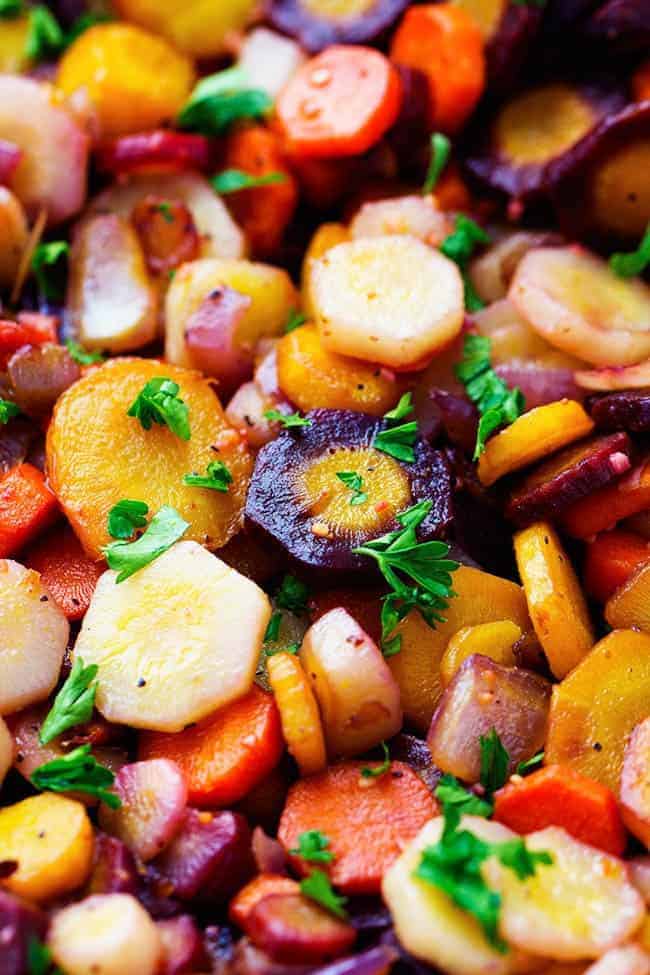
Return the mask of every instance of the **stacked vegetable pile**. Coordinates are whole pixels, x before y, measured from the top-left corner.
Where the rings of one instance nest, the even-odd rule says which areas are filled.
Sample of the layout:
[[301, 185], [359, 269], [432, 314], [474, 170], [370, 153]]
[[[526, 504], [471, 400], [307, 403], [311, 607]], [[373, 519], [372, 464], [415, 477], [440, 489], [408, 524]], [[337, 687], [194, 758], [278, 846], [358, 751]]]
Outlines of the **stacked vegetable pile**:
[[115, 0], [115, 4], [0, 2], [0, 975], [405, 975], [438, 971], [450, 975], [650, 975], [650, 10], [646, 0], [266, 0]]

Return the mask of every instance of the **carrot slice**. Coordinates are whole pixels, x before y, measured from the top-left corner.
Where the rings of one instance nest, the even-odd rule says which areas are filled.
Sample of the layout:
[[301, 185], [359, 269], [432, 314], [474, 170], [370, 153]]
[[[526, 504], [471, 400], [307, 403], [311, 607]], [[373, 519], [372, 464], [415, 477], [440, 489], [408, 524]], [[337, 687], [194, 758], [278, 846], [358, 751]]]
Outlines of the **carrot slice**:
[[278, 174], [282, 181], [232, 193], [227, 197], [228, 205], [235, 219], [245, 234], [254, 256], [264, 258], [274, 256], [281, 244], [284, 232], [294, 213], [298, 200], [297, 182], [286, 164], [277, 135], [266, 127], [252, 126], [246, 128], [236, 129], [228, 136], [223, 169], [239, 169], [255, 177], [263, 177]]
[[619, 480], [590, 494], [567, 509], [563, 515], [562, 522], [568, 533], [579, 538], [590, 538], [600, 532], [613, 528], [620, 520], [650, 508], [650, 462], [645, 461], [642, 465], [635, 467]]
[[[377, 894], [380, 890], [382, 876], [408, 843], [437, 811], [437, 804], [422, 780], [408, 765], [395, 761], [388, 772], [376, 779], [364, 779], [361, 772], [364, 762], [349, 761], [332, 766], [323, 774], [300, 780], [291, 787], [278, 829], [278, 837], [287, 851], [297, 848], [300, 834], [312, 830], [319, 830], [327, 836], [334, 859], [330, 865], [318, 864], [328, 872], [333, 884], [344, 892], [352, 894]], [[314, 866], [294, 856], [293, 861], [297, 870], [305, 876]]]
[[561, 827], [580, 841], [617, 856], [623, 855], [626, 844], [626, 836], [615, 796], [607, 787], [562, 765], [551, 765], [533, 773], [520, 781], [510, 782], [496, 794], [494, 818], [519, 833], [526, 834], [551, 826]]
[[141, 759], [168, 758], [176, 762], [184, 772], [188, 783], [188, 798], [191, 805], [223, 807], [240, 800], [273, 769], [281, 757], [284, 746], [278, 709], [272, 696], [255, 685], [248, 694], [219, 710], [203, 721], [178, 733], [146, 732], [141, 735], [139, 753]]
[[5, 558], [13, 555], [23, 546], [52, 524], [58, 513], [58, 505], [55, 497], [46, 485], [44, 475], [37, 468], [25, 462], [13, 468], [0, 480], [0, 557]]
[[294, 880], [284, 875], [271, 873], [262, 873], [254, 877], [251, 881], [238, 891], [229, 904], [228, 914], [231, 921], [240, 927], [242, 927], [250, 913], [259, 901], [272, 894], [299, 894], [299, 884]]
[[39, 572], [43, 584], [69, 620], [79, 620], [85, 615], [91, 600], [97, 581], [106, 568], [105, 563], [95, 561], [88, 557], [70, 526], [64, 525], [53, 529], [31, 546], [23, 555], [22, 560], [26, 566]]
[[636, 569], [650, 559], [650, 545], [648, 541], [636, 533], [620, 530], [601, 533], [587, 546], [584, 573], [585, 588], [596, 600], [602, 603], [607, 602], [617, 589], [628, 581]]
[[371, 148], [394, 123], [398, 115], [402, 99], [402, 85], [397, 71], [380, 52], [366, 47], [350, 45], [341, 46], [333, 45], [310, 60], [298, 70], [280, 94], [276, 106], [278, 122], [290, 153], [303, 158], [323, 158], [360, 155]]
[[301, 664], [297, 657], [285, 652], [280, 652], [268, 658], [267, 665], [269, 679], [279, 709], [283, 732], [289, 751], [296, 761], [302, 775], [308, 776], [322, 771], [327, 766], [327, 759], [324, 735], [317, 703]]
[[479, 101], [485, 86], [485, 61], [482, 35], [478, 26], [466, 11], [451, 3], [412, 6], [406, 13], [393, 38], [390, 55], [394, 62], [421, 71], [427, 76], [431, 95], [431, 126], [450, 133], [457, 132], [463, 125]]

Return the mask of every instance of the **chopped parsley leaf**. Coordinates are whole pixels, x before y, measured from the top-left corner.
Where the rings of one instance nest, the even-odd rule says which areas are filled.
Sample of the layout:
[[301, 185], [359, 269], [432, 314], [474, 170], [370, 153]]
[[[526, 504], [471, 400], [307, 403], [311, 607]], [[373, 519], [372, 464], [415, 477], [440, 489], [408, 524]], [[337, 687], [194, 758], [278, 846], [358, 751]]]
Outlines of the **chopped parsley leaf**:
[[82, 659], [77, 656], [67, 679], [57, 694], [53, 704], [41, 726], [38, 739], [42, 745], [46, 745], [63, 732], [72, 727], [89, 721], [92, 716], [97, 686], [96, 679], [99, 667], [95, 664], [85, 667]]
[[276, 605], [281, 609], [285, 609], [297, 615], [302, 615], [306, 613], [308, 608], [309, 589], [306, 585], [294, 576], [290, 574], [286, 574], [283, 579], [275, 598]]
[[65, 241], [59, 240], [39, 244], [34, 250], [31, 260], [31, 267], [40, 292], [48, 299], [54, 301], [60, 299], [63, 290], [62, 281], [62, 266], [59, 262], [69, 254], [69, 244]]
[[146, 515], [150, 511], [148, 505], [140, 500], [122, 499], [113, 506], [108, 513], [107, 524], [108, 532], [112, 538], [123, 540], [130, 539], [138, 528], [144, 527], [147, 523]]
[[157, 377], [147, 382], [127, 411], [127, 415], [137, 418], [145, 430], [149, 430], [154, 423], [167, 426], [176, 435], [186, 441], [190, 439], [189, 411], [187, 405], [178, 397], [179, 385], [166, 377]]
[[357, 472], [349, 471], [336, 472], [336, 477], [347, 487], [353, 492], [351, 497], [349, 503], [354, 506], [367, 502], [368, 496], [363, 490], [363, 484], [362, 477]]
[[268, 94], [261, 90], [247, 87], [245, 72], [240, 67], [235, 66], [204, 78], [197, 84], [178, 118], [178, 126], [182, 129], [197, 131], [209, 136], [223, 134], [233, 122], [246, 118], [257, 119], [264, 117], [271, 110], [273, 103]]
[[650, 222], [646, 228], [644, 235], [637, 249], [632, 252], [620, 253], [616, 253], [611, 256], [609, 262], [611, 270], [618, 276], [625, 278], [641, 275], [650, 264]]
[[72, 339], [66, 339], [65, 344], [72, 359], [80, 365], [86, 366], [98, 363], [103, 362], [105, 357], [100, 352], [89, 352], [84, 349], [82, 345]]
[[256, 176], [239, 169], [227, 169], [214, 176], [210, 181], [213, 188], [220, 196], [249, 189], [253, 189], [270, 185], [286, 182], [286, 175], [281, 172], [270, 172]]
[[171, 506], [163, 506], [150, 522], [145, 532], [138, 538], [131, 542], [121, 541], [113, 542], [102, 549], [110, 569], [118, 572], [116, 583], [121, 583], [164, 553], [177, 541], [181, 538], [189, 526]]
[[20, 415], [21, 411], [19, 406], [11, 400], [0, 399], [0, 424], [4, 425], [8, 423], [10, 419]]
[[303, 894], [317, 903], [334, 915], [343, 920], [347, 919], [347, 913], [344, 906], [347, 902], [347, 898], [337, 895], [333, 889], [328, 876], [322, 870], [316, 869], [300, 883], [300, 889]]
[[264, 417], [270, 421], [280, 423], [284, 429], [308, 427], [312, 426], [312, 420], [300, 416], [300, 413], [285, 414], [275, 409], [265, 411]]
[[293, 855], [299, 856], [304, 860], [311, 862], [330, 863], [334, 860], [334, 855], [328, 848], [330, 844], [328, 837], [319, 830], [310, 830], [300, 834], [298, 838], [298, 847], [288, 851]]
[[477, 406], [480, 416], [474, 453], [474, 460], [478, 459], [484, 450], [486, 442], [490, 435], [503, 426], [511, 423], [519, 417], [525, 408], [524, 397], [518, 388], [510, 389], [502, 379], [492, 369], [490, 358], [491, 340], [485, 336], [469, 334], [465, 336], [462, 361], [455, 368], [456, 375], [465, 387], [469, 397]]
[[510, 757], [508, 752], [503, 745], [494, 726], [487, 736], [479, 736], [481, 758], [480, 775], [480, 781], [486, 792], [486, 796], [491, 799], [494, 793], [504, 785], [508, 778], [508, 768]]
[[377, 766], [370, 767], [368, 766], [363, 766], [360, 771], [361, 776], [364, 778], [378, 778], [382, 776], [390, 770], [391, 763], [389, 749], [385, 742], [381, 742], [381, 746], [384, 756], [383, 761]]
[[184, 475], [183, 482], [186, 486], [191, 486], [210, 489], [225, 493], [229, 490], [229, 486], [233, 480], [232, 474], [224, 463], [218, 459], [207, 464], [206, 475], [201, 475], [194, 473]]
[[118, 795], [108, 790], [114, 781], [114, 773], [106, 767], [99, 764], [90, 753], [90, 744], [85, 744], [62, 756], [39, 766], [33, 773], [30, 780], [37, 789], [44, 791], [62, 792], [75, 791], [95, 796], [111, 808], [116, 809], [122, 805]]
[[436, 186], [447, 164], [451, 150], [451, 142], [447, 136], [439, 132], [432, 133], [430, 141], [431, 147], [431, 155], [426, 177], [423, 187], [423, 193], [428, 194], [432, 193]]

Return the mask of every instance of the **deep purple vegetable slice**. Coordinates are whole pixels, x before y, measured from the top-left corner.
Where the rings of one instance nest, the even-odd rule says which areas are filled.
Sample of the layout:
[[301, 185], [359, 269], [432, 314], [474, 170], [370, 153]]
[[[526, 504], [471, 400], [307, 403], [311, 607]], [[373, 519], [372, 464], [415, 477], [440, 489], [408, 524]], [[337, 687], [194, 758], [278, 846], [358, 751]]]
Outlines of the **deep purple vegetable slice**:
[[47, 926], [47, 916], [33, 905], [0, 889], [0, 970], [3, 975], [24, 975], [28, 970], [28, 947], [31, 940], [36, 939], [40, 941], [44, 939]]
[[645, 433], [650, 432], [650, 391], [643, 391], [624, 391], [616, 392], [594, 399], [590, 405], [590, 413], [598, 428], [602, 430], [626, 430], [633, 433]]
[[580, 36], [595, 44], [608, 56], [618, 53], [630, 54], [639, 53], [647, 53], [650, 49], [650, 6], [646, 0], [608, 0], [592, 13], [579, 31]]
[[369, 3], [360, 3], [356, 0], [349, 0], [345, 15], [332, 14], [332, 3], [323, 2], [319, 13], [319, 0], [268, 0], [266, 12], [267, 19], [277, 29], [296, 39], [308, 51], [316, 53], [333, 44], [364, 44], [380, 38], [395, 22], [408, 5], [408, 0], [373, 0]]

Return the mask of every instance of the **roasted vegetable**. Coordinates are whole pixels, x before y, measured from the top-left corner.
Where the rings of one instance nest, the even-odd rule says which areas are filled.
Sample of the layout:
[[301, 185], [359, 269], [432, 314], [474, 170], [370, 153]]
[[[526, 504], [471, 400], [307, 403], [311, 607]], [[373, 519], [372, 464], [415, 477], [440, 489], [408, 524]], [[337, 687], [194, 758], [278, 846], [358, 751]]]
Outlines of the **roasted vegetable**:
[[331, 44], [364, 44], [382, 35], [397, 19], [407, 5], [407, 0], [353, 0], [347, 3], [332, 3], [327, 0], [269, 0], [267, 14], [269, 21], [279, 30], [298, 40], [302, 47], [311, 52], [317, 52]]
[[116, 6], [123, 17], [167, 38], [176, 48], [193, 57], [208, 58], [221, 54], [226, 50], [228, 34], [242, 29], [253, 9], [253, 0], [225, 0], [216, 5], [210, 0], [200, 0], [189, 9], [179, 6], [175, 0], [119, 0]]
[[621, 238], [636, 242], [644, 233], [650, 213], [650, 189], [642, 175], [650, 164], [650, 103], [643, 101], [609, 115], [563, 159], [551, 167], [548, 176], [558, 222], [572, 237], [582, 238], [587, 235]]
[[467, 161], [468, 170], [486, 186], [528, 203], [549, 193], [549, 169], [555, 161], [569, 159], [574, 148], [602, 119], [623, 107], [626, 98], [617, 87], [592, 83], [577, 86], [562, 82], [555, 82], [526, 90], [516, 95], [500, 108], [485, 139], [483, 149], [470, 155]]
[[[224, 545], [240, 526], [242, 507], [252, 461], [239, 435], [226, 424], [216, 396], [207, 381], [194, 372], [152, 360], [136, 359], [116, 359], [87, 374], [59, 399], [47, 436], [47, 460], [50, 482], [86, 551], [97, 559], [102, 556], [102, 546], [110, 541], [106, 521], [109, 510], [125, 497], [145, 501], [153, 514], [166, 504], [172, 505], [191, 525], [186, 535], [214, 548]], [[184, 442], [163, 425], [145, 430], [136, 418], [126, 413], [147, 382], [163, 375], [179, 385], [179, 395], [189, 408], [190, 439]], [[216, 456], [226, 465], [233, 479], [227, 492], [201, 490], [183, 483], [184, 475], [203, 471]], [[84, 434], [80, 435], [79, 418], [84, 417]]]
[[295, 893], [272, 893], [258, 901], [244, 920], [243, 927], [255, 945], [264, 950], [277, 961], [288, 963], [318, 964], [343, 954], [351, 948], [356, 938], [356, 931], [352, 925], [336, 917], [299, 892]]
[[646, 718], [635, 727], [626, 745], [622, 769], [620, 794], [623, 819], [627, 827], [646, 847], [650, 848], [650, 718]]
[[567, 447], [539, 466], [514, 488], [506, 509], [507, 515], [521, 527], [537, 520], [555, 518], [567, 509], [570, 505], [625, 473], [630, 467], [631, 443], [626, 433], [619, 433], [589, 439]]
[[628, 630], [616, 630], [599, 642], [577, 667], [553, 690], [545, 755], [546, 763], [568, 764], [577, 771], [601, 782], [616, 792], [619, 785], [626, 740], [636, 725], [647, 716], [647, 702], [650, 691], [650, 638], [647, 634]]
[[470, 657], [476, 654], [486, 657], [506, 667], [515, 665], [516, 661], [514, 647], [523, 635], [518, 625], [510, 620], [499, 620], [460, 628], [450, 639], [440, 664], [440, 681], [445, 685], [449, 684], [462, 664]]
[[650, 632], [650, 614], [648, 610], [648, 595], [650, 588], [650, 571], [646, 563], [642, 562], [622, 585], [612, 594], [605, 607], [605, 617], [609, 625], [613, 628], [625, 629], [629, 628], [646, 632]]
[[[352, 570], [368, 565], [364, 558], [352, 553], [353, 548], [394, 528], [396, 514], [421, 500], [432, 499], [433, 506], [420, 528], [422, 539], [444, 536], [451, 525], [451, 481], [444, 456], [419, 440], [414, 443], [414, 462], [399, 461], [372, 446], [377, 434], [386, 427], [386, 421], [376, 420], [363, 414], [337, 410], [314, 410], [294, 429], [289, 429], [259, 451], [246, 502], [246, 521], [281, 546], [298, 562], [307, 567], [332, 570]], [[350, 473], [359, 475], [367, 501], [350, 505], [353, 494], [337, 473]]]

